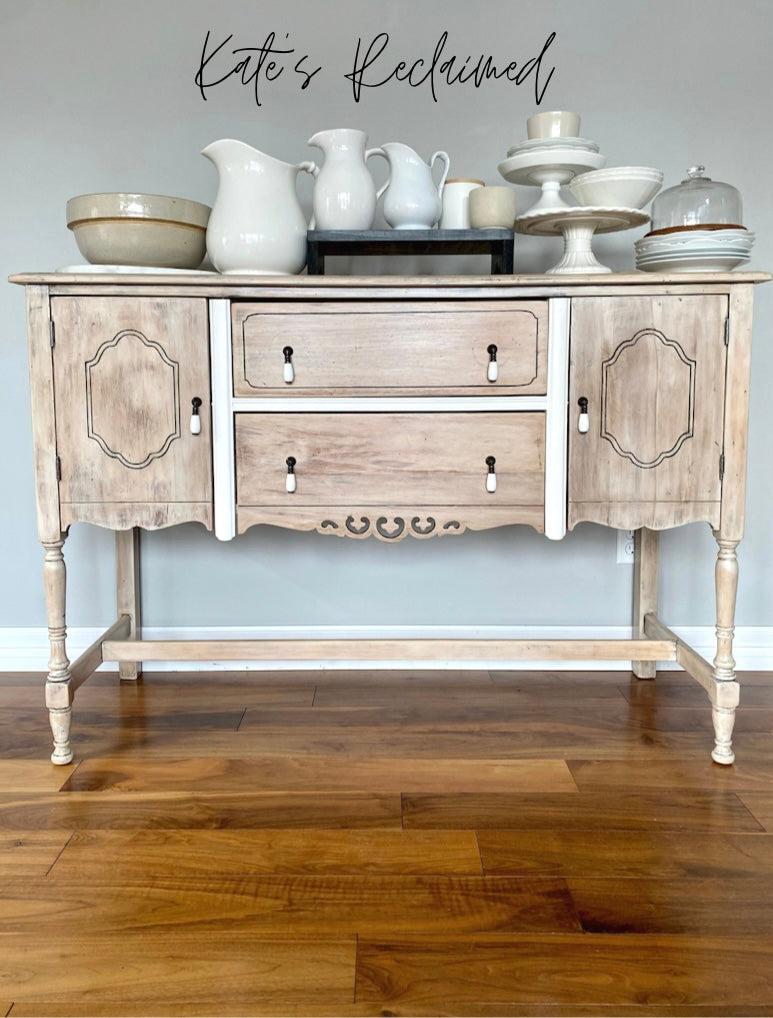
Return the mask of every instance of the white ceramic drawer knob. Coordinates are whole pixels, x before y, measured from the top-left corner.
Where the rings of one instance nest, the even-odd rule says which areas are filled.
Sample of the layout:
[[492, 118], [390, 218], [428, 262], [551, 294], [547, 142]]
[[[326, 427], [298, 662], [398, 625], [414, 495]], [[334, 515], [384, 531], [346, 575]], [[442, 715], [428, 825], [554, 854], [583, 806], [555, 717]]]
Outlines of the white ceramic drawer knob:
[[489, 382], [496, 382], [498, 379], [497, 346], [492, 344], [487, 347], [487, 351], [489, 355], [489, 361], [487, 369], [487, 378]]
[[201, 420], [199, 410], [202, 404], [202, 400], [198, 397], [192, 397], [191, 404], [190, 432], [194, 435], [199, 435], [201, 432]]
[[292, 384], [294, 380], [294, 367], [292, 362], [293, 350], [291, 346], [285, 346], [283, 349], [284, 362], [283, 371], [283, 379], [286, 384]]
[[496, 461], [494, 456], [488, 456], [486, 459], [488, 470], [486, 477], [486, 488], [487, 492], [492, 493], [496, 491], [497, 485], [497, 479], [495, 471], [495, 465]]
[[286, 459], [287, 470], [286, 481], [286, 491], [289, 493], [295, 493], [297, 486], [296, 477], [294, 470], [297, 460], [291, 456]]
[[578, 431], [583, 434], [589, 431], [588, 399], [584, 397], [580, 397], [578, 403], [580, 410], [578, 421]]

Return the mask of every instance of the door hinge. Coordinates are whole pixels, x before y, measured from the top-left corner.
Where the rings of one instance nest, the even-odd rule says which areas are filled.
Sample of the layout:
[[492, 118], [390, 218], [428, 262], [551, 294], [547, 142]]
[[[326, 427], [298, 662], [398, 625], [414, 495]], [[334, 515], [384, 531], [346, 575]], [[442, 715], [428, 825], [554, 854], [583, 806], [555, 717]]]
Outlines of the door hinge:
[[53, 349], [55, 346], [56, 339], [55, 338], [55, 324], [53, 320], [49, 320], [50, 343], [50, 347]]
[[55, 460], [56, 477], [58, 482], [61, 482], [62, 477], [61, 464], [61, 460], [59, 455], [56, 455]]
[[724, 330], [724, 344], [727, 348], [729, 345], [729, 316], [725, 319]]
[[721, 482], [724, 478], [725, 466], [725, 456], [723, 452], [719, 459], [719, 478]]

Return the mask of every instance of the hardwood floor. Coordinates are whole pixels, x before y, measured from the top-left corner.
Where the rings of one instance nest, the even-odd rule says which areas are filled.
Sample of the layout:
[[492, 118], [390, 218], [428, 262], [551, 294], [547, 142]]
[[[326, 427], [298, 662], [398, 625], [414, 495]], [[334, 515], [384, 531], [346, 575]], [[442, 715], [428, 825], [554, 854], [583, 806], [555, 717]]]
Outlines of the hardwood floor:
[[382, 672], [151, 674], [135, 685], [101, 673], [77, 691], [73, 764], [59, 769], [49, 764], [50, 740], [39, 676], [0, 676], [0, 1016], [229, 1015], [773, 1016], [773, 674], [744, 675], [733, 768], [711, 764], [711, 713], [703, 690], [681, 672], [660, 672], [655, 682], [638, 682], [627, 673]]

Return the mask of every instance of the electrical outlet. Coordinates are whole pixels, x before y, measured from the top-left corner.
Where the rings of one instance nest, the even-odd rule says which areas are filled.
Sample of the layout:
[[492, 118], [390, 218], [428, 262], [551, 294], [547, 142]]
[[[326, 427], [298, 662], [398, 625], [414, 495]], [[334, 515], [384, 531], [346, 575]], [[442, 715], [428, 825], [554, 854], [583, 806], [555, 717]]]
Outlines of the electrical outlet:
[[634, 530], [617, 530], [617, 564], [633, 565], [634, 559]]

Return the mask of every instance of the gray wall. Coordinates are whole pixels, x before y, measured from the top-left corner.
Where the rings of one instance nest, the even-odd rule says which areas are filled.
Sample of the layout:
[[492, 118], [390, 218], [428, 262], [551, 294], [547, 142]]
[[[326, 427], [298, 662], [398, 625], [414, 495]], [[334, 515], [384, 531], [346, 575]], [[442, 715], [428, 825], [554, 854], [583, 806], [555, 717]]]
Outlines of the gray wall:
[[[750, 268], [773, 269], [773, 217], [771, 213], [773, 4], [768, 0], [625, 0], [481, 0], [392, 0], [387, 4], [358, 0], [220, 0], [64, 0], [3, 1], [2, 121], [5, 157], [0, 167], [3, 201], [0, 274], [60, 267], [81, 260], [64, 218], [69, 196], [99, 190], [136, 190], [180, 195], [212, 203], [216, 186], [215, 170], [198, 152], [212, 139], [233, 136], [290, 162], [315, 156], [305, 140], [322, 127], [351, 126], [367, 130], [371, 144], [401, 139], [428, 156], [439, 147], [451, 153], [452, 176], [477, 176], [498, 183], [497, 164], [525, 134], [525, 118], [536, 108], [533, 77], [522, 84], [438, 85], [436, 103], [427, 88], [395, 83], [364, 91], [358, 105], [343, 74], [351, 69], [356, 42], [386, 30], [391, 40], [377, 67], [431, 55], [443, 29], [449, 32], [446, 54], [491, 53], [500, 63], [536, 56], [552, 31], [557, 35], [543, 62], [543, 75], [556, 66], [540, 108], [578, 109], [583, 118], [581, 134], [598, 141], [610, 164], [646, 164], [664, 169], [667, 187], [680, 181], [687, 166], [700, 161], [715, 178], [736, 184], [744, 196], [746, 223], [758, 236]], [[615, 565], [615, 534], [583, 524], [558, 545], [520, 528], [396, 546], [258, 529], [224, 547], [196, 525], [143, 536], [146, 624], [507, 624], [627, 624], [631, 569]], [[0, 288], [3, 467], [0, 627], [40, 626], [45, 620], [35, 527], [23, 291], [6, 284]], [[742, 581], [736, 621], [745, 626], [769, 626], [773, 611], [771, 574], [773, 475], [770, 465], [773, 285], [758, 287], [753, 370], [747, 536], [741, 548]], [[230, 79], [202, 96], [193, 82], [207, 30], [219, 42], [234, 33], [229, 47], [260, 45], [270, 31], [322, 69], [303, 92], [291, 65], [279, 81], [266, 85], [259, 108], [249, 87]], [[707, 526], [691, 526], [664, 536], [663, 611], [674, 625], [707, 625], [713, 620], [713, 539]], [[69, 623], [75, 626], [105, 625], [113, 619], [111, 535], [76, 524], [66, 547], [70, 578]], [[540, 272], [558, 259], [561, 242], [526, 238], [517, 241], [516, 271]], [[595, 249], [614, 269], [631, 269], [636, 231], [599, 238]], [[484, 261], [435, 262], [434, 271], [482, 268]], [[342, 271], [389, 271], [391, 264], [344, 262]], [[520, 209], [533, 200], [534, 191], [519, 188]], [[305, 181], [300, 190], [307, 209], [311, 196]], [[418, 260], [401, 269], [418, 271]]]

